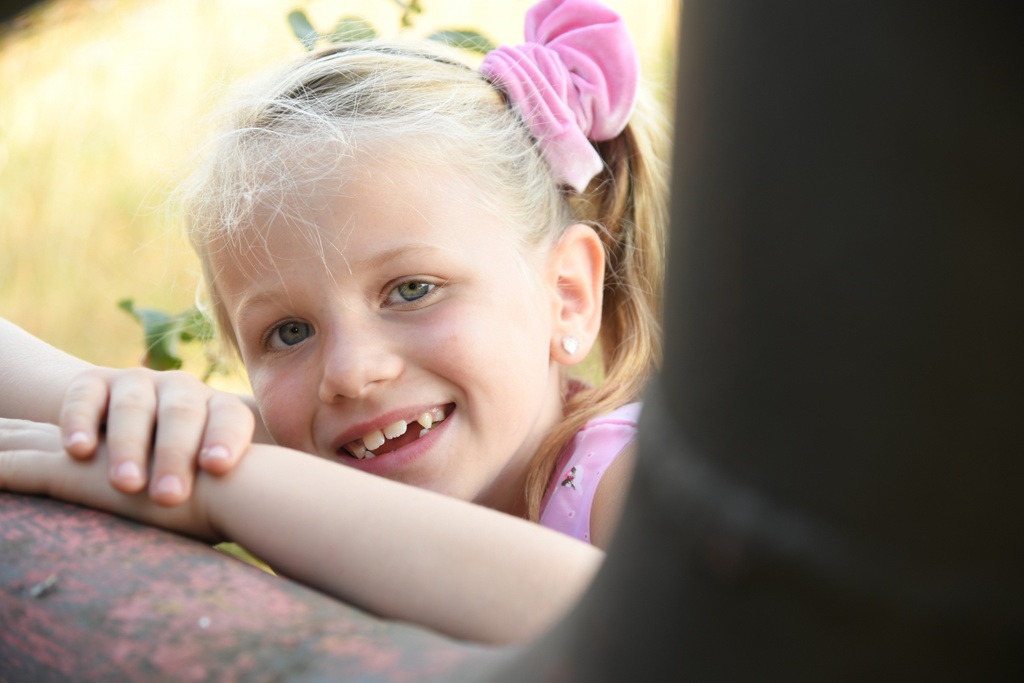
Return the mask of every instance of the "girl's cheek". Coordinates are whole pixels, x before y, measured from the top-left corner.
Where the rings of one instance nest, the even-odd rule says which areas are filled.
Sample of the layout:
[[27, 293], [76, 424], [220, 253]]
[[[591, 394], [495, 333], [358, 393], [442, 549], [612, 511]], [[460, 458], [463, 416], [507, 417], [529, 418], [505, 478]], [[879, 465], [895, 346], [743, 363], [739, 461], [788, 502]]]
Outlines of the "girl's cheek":
[[249, 377], [255, 399], [266, 427], [276, 444], [308, 451], [305, 444], [300, 442], [298, 435], [309, 432], [301, 428], [304, 416], [302, 408], [304, 404], [300, 399], [294, 383], [294, 377], [262, 371], [250, 372]]

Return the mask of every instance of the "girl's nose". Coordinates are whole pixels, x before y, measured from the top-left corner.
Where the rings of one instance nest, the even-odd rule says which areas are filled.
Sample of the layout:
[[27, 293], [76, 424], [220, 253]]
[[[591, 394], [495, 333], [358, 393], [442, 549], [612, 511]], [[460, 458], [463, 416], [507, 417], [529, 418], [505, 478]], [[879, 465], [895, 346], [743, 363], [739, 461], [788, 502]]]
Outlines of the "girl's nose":
[[357, 399], [362, 398], [375, 387], [397, 377], [402, 372], [403, 362], [401, 356], [391, 350], [393, 345], [388, 340], [368, 329], [357, 330], [350, 328], [343, 331], [330, 331], [323, 347], [323, 370], [319, 390], [320, 399], [326, 403], [332, 403], [341, 398]]

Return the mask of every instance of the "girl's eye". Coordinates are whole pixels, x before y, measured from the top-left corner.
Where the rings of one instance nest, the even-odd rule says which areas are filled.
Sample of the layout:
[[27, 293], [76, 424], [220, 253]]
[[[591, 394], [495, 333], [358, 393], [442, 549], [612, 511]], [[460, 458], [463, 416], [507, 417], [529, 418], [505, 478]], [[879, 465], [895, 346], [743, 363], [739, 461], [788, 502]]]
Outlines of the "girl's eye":
[[421, 281], [411, 280], [397, 285], [389, 296], [389, 303], [399, 304], [415, 302], [430, 294], [437, 285]]
[[293, 346], [303, 341], [312, 335], [312, 329], [309, 324], [301, 322], [292, 321], [283, 324], [274, 329], [271, 333], [269, 341], [269, 345], [273, 348], [284, 348]]

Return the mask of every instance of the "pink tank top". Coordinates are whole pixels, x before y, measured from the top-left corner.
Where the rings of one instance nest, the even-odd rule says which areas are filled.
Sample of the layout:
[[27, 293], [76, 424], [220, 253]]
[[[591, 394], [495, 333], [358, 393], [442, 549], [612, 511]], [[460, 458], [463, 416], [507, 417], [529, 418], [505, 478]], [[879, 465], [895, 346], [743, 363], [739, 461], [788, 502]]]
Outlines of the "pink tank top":
[[615, 459], [636, 437], [641, 403], [630, 403], [587, 423], [576, 433], [559, 458], [554, 477], [550, 483], [541, 504], [540, 524], [586, 542], [591, 543], [590, 523], [593, 500], [602, 476]]

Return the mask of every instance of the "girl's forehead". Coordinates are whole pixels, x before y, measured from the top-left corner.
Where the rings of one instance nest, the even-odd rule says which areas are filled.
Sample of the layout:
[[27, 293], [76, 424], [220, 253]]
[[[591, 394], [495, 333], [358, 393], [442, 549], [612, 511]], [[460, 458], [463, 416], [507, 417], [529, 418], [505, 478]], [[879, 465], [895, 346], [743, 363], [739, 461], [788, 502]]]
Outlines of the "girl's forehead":
[[308, 260], [326, 262], [338, 255], [354, 259], [372, 258], [373, 254], [417, 244], [456, 250], [483, 239], [495, 248], [522, 250], [522, 230], [510, 221], [501, 197], [483, 191], [470, 175], [437, 165], [411, 164], [392, 159], [378, 159], [343, 165], [334, 172], [293, 184], [289, 191], [262, 197], [252, 206], [249, 219], [215, 241], [208, 256], [216, 272], [228, 269], [242, 275], [277, 269], [281, 263]]

